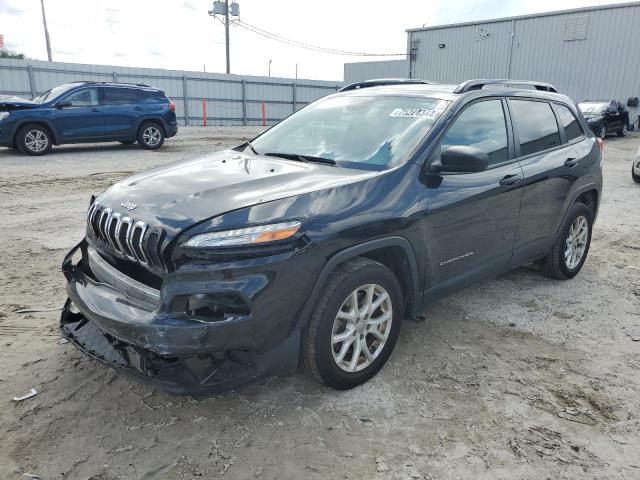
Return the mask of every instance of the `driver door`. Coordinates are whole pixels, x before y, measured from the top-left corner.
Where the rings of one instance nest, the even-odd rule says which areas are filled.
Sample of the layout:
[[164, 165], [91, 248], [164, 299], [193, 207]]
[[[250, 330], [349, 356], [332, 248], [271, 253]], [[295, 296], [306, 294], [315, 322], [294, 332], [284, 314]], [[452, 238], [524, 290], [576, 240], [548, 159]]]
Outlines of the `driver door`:
[[506, 120], [504, 101], [494, 97], [474, 102], [467, 106], [459, 113], [440, 140], [440, 144], [430, 159], [430, 164], [438, 160], [441, 152], [454, 145], [472, 146], [486, 151], [489, 158], [488, 168], [482, 172], [462, 173], [428, 172], [426, 176], [426, 187], [428, 210], [426, 231], [427, 239], [426, 244], [429, 261], [430, 281], [426, 293], [428, 297], [438, 297], [477, 279], [504, 271], [511, 259], [518, 222], [524, 182], [523, 172], [518, 162], [514, 161], [511, 127]]
[[59, 134], [61, 139], [61, 143], [70, 143], [76, 141], [98, 141], [104, 139], [104, 121], [103, 108], [100, 101], [98, 87], [87, 87], [73, 92], [57, 102], [58, 106], [53, 122], [55, 127]]

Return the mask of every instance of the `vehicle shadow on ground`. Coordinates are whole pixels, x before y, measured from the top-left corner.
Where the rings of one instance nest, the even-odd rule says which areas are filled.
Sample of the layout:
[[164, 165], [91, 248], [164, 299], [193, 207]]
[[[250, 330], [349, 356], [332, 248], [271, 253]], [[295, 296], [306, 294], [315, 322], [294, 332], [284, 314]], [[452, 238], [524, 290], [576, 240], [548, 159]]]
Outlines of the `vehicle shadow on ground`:
[[[424, 323], [406, 322], [395, 352], [379, 375], [366, 384], [349, 391], [336, 391], [319, 385], [299, 373], [285, 378], [271, 378], [225, 394], [197, 398], [172, 395], [137, 384], [83, 356], [69, 344], [61, 344], [54, 356], [34, 365], [34, 381], [41, 391], [35, 402], [14, 405], [16, 419], [6, 426], [18, 436], [10, 455], [20, 465], [40, 465], [39, 474], [65, 474], [65, 478], [88, 478], [101, 472], [109, 478], [130, 474], [137, 478], [162, 473], [163, 478], [180, 478], [195, 471], [222, 474], [233, 468], [234, 478], [250, 478], [259, 471], [268, 477], [293, 478], [284, 471], [304, 471], [300, 462], [311, 462], [310, 477], [325, 478], [335, 474], [336, 458], [342, 459], [363, 476], [374, 476], [381, 467], [399, 476], [454, 473], [469, 478], [480, 471], [526, 473], [526, 465], [543, 461], [575, 474], [606, 465], [590, 445], [609, 441], [605, 427], [618, 420], [620, 405], [603, 388], [610, 380], [590, 373], [591, 358], [565, 344], [507, 326], [490, 323], [475, 314], [473, 306], [481, 303], [486, 289], [502, 289], [506, 284], [535, 282], [547, 286], [544, 278], [530, 268], [521, 268], [484, 285], [470, 288], [430, 305]], [[29, 436], [20, 436], [20, 422], [33, 422]], [[378, 444], [376, 438], [394, 438], [394, 443]], [[586, 438], [581, 430], [574, 433], [576, 426], [591, 429]], [[623, 455], [627, 447], [617, 446]]]

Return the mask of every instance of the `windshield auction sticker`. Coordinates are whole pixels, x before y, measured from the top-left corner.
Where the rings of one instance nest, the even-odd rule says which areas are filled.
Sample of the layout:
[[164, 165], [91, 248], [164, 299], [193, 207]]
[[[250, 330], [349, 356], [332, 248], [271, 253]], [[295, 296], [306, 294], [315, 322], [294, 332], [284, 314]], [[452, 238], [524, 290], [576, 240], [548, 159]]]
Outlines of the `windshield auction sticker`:
[[431, 109], [419, 108], [395, 108], [389, 115], [389, 117], [408, 118], [423, 118], [433, 120], [443, 111], [447, 104], [443, 102], [439, 102], [435, 107]]

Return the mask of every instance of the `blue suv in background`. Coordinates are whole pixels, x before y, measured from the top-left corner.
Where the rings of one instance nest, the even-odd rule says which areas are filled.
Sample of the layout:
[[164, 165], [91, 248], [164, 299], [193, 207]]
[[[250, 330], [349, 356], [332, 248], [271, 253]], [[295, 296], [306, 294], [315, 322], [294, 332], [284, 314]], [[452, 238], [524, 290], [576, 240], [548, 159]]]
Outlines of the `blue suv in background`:
[[129, 84], [94, 82], [84, 81], [58, 86], [29, 101], [16, 97], [0, 97], [0, 146], [15, 148], [28, 155], [42, 155], [48, 153], [53, 145], [76, 143], [119, 141], [124, 144], [132, 144], [137, 141], [142, 148], [153, 150], [160, 148], [165, 138], [174, 136], [178, 129], [174, 103], [167, 98], [164, 91], [141, 84]]

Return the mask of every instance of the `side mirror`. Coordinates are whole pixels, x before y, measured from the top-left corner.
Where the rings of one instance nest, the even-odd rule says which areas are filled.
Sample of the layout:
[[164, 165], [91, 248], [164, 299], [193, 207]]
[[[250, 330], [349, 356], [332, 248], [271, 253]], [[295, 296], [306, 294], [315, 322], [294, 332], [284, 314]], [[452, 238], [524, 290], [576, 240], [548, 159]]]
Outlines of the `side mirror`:
[[456, 145], [448, 148], [441, 153], [440, 163], [437, 167], [438, 170], [444, 172], [456, 172], [467, 173], [480, 172], [486, 170], [489, 164], [487, 152], [479, 148], [468, 146]]
[[617, 108], [613, 106], [609, 106], [608, 109], [608, 113], [612, 114], [616, 114], [617, 112]]
[[73, 106], [71, 105], [73, 104], [69, 101], [61, 101], [57, 103], [56, 103], [55, 107], [59, 109], [60, 109]]

